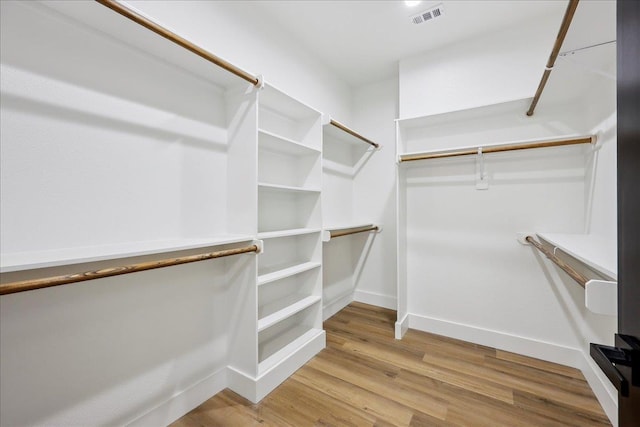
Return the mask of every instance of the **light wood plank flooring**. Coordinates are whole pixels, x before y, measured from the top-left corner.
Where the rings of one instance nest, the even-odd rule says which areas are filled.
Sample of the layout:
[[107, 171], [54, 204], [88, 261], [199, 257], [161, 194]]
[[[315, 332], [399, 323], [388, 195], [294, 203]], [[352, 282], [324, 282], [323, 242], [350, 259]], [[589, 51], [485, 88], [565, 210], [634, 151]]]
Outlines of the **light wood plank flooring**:
[[582, 375], [578, 370], [490, 348], [432, 334], [410, 330], [401, 341], [393, 339], [394, 311], [357, 303], [353, 303], [324, 323], [327, 334], [327, 347], [256, 406], [228, 389], [219, 393], [174, 423], [174, 427], [227, 426], [459, 426], [609, 426], [608, 420]]

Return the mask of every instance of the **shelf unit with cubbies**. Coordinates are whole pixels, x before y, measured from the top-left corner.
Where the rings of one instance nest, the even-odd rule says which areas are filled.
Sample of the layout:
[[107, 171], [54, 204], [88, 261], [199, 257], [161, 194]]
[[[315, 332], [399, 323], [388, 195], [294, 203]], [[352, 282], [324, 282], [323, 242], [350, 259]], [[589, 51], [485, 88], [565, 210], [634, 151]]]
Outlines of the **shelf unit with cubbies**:
[[257, 237], [263, 241], [264, 251], [258, 258], [258, 272], [256, 280], [256, 299], [253, 308], [255, 347], [251, 352], [255, 362], [251, 369], [231, 369], [231, 387], [256, 403], [325, 346], [325, 334], [322, 328], [322, 228], [321, 205], [322, 176], [321, 113], [289, 96], [268, 83], [258, 92], [257, 169]]

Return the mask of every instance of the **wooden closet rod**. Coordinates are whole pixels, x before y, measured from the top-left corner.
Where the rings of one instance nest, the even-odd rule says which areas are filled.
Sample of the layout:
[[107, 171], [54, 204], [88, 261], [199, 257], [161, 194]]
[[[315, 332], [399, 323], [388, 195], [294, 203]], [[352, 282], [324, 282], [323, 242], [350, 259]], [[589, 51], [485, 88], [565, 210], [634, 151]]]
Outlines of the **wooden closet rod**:
[[250, 246], [182, 257], [140, 263], [124, 266], [108, 268], [74, 274], [13, 282], [0, 285], [0, 295], [3, 295], [62, 285], [131, 273], [195, 262], [224, 257], [251, 252], [260, 252], [257, 245]]
[[95, 0], [99, 3], [109, 8], [123, 16], [152, 31], [170, 41], [214, 64], [230, 72], [256, 86], [260, 85], [260, 79], [235, 66], [198, 46], [165, 28], [115, 0]]
[[371, 231], [376, 231], [379, 229], [378, 226], [372, 225], [368, 225], [370, 226], [365, 226], [341, 230], [331, 231], [330, 234], [331, 238], [335, 237], [339, 237], [353, 234]]
[[379, 148], [379, 144], [372, 141], [353, 130], [338, 122], [332, 119], [331, 118], [330, 123], [330, 124], [359, 139], [366, 143], [371, 145], [375, 147], [375, 148]]
[[[490, 153], [528, 149], [541, 148], [592, 143], [596, 142], [596, 135], [586, 136], [566, 139], [534, 142], [515, 144], [480, 147], [483, 154]], [[399, 162], [452, 157], [471, 155], [478, 155], [478, 148], [470, 148], [468, 149], [463, 149], [446, 151], [428, 152], [400, 155]]]
[[528, 116], [532, 116], [535, 108], [541, 96], [543, 90], [546, 84], [561, 48], [568, 31], [577, 7], [579, 0], [570, 0], [568, 5], [553, 48], [541, 80], [538, 87], [529, 109], [526, 114]]
[[584, 288], [589, 279], [580, 273], [560, 259], [552, 252], [545, 248], [531, 236], [528, 236], [524, 239], [531, 244], [541, 252], [554, 263], [569, 275], [573, 279], [578, 283]]

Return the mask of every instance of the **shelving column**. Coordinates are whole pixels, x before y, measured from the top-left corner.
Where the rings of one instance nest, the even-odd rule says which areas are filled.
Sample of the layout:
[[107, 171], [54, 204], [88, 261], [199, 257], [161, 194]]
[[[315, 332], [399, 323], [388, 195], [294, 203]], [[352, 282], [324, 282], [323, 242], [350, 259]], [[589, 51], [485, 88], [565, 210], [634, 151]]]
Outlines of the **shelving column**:
[[321, 113], [294, 99], [267, 83], [258, 95], [258, 238], [264, 241], [265, 251], [258, 257], [257, 302], [257, 372], [255, 402], [261, 399], [325, 346], [325, 334], [322, 328], [322, 291], [321, 190], [322, 186]]

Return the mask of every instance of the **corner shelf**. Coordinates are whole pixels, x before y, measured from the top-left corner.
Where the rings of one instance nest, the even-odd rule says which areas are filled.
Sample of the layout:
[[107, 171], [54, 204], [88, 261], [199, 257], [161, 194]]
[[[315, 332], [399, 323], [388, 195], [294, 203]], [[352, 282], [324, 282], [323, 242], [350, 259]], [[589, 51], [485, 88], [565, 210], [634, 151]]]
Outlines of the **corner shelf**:
[[279, 269], [270, 273], [263, 274], [258, 276], [257, 285], [259, 286], [292, 276], [320, 267], [322, 264], [319, 262], [303, 262], [285, 268]]
[[281, 309], [263, 317], [258, 320], [258, 333], [278, 323], [315, 304], [321, 301], [321, 296], [311, 295], [297, 300]]
[[610, 240], [591, 235], [583, 234], [541, 233], [536, 233], [539, 237], [603, 275], [617, 281], [617, 246], [615, 240]]
[[252, 235], [226, 235], [212, 238], [164, 240], [158, 241], [146, 241], [96, 246], [69, 248], [32, 252], [22, 252], [2, 254], [1, 259], [0, 271], [1, 273], [84, 263], [133, 257], [217, 246], [254, 240]]

